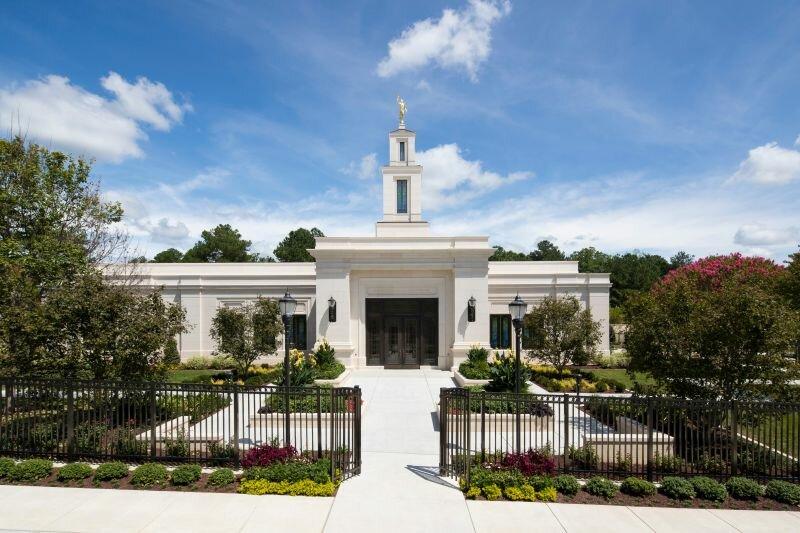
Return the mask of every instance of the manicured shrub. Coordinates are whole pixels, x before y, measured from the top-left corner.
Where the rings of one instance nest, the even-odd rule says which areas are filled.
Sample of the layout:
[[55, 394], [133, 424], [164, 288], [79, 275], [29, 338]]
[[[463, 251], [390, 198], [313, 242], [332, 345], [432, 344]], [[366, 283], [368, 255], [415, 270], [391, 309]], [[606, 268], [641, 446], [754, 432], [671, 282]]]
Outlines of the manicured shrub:
[[567, 496], [573, 496], [577, 494], [581, 488], [580, 484], [574, 476], [568, 475], [559, 475], [553, 479], [553, 486], [558, 492]]
[[727, 491], [724, 485], [711, 478], [703, 476], [698, 476], [690, 479], [690, 481], [695, 491], [697, 497], [705, 500], [721, 502], [727, 498]]
[[121, 479], [127, 476], [129, 472], [129, 469], [127, 465], [121, 462], [111, 462], [107, 463], [103, 463], [96, 468], [94, 472], [94, 481], [108, 481]]
[[466, 491], [465, 496], [468, 499], [474, 499], [479, 496], [481, 495], [481, 488], [473, 485]]
[[489, 500], [497, 500], [502, 497], [502, 493], [501, 488], [494, 484], [492, 484], [482, 487], [482, 491], [485, 497]]
[[131, 479], [131, 484], [138, 486], [151, 486], [165, 483], [168, 478], [168, 472], [165, 466], [157, 463], [146, 463], [134, 469]]
[[638, 497], [651, 496], [656, 493], [656, 488], [654, 484], [646, 480], [634, 477], [628, 477], [620, 484], [620, 491], [625, 494]]
[[198, 465], [191, 464], [193, 465], [182, 465], [175, 468], [171, 474], [171, 484], [178, 486], [185, 486], [190, 485], [198, 481], [201, 476], [201, 467]]
[[185, 437], [185, 433], [181, 432], [175, 439], [166, 439], [164, 451], [167, 457], [172, 457], [187, 458], [190, 454], [190, 445], [188, 441]]
[[677, 473], [681, 471], [684, 465], [684, 461], [679, 457], [671, 455], [663, 455], [657, 452], [655, 452], [653, 459], [654, 468], [657, 472], [666, 473]]
[[279, 446], [275, 444], [267, 444], [251, 448], [247, 452], [242, 460], [242, 467], [247, 468], [258, 466], [266, 466], [278, 462], [285, 462], [290, 460], [296, 458], [298, 454], [296, 449], [292, 446]]
[[633, 463], [631, 454], [626, 454], [623, 456], [621, 452], [617, 452], [615, 460], [614, 465], [615, 470], [622, 472], [630, 472], [633, 467]]
[[92, 467], [85, 463], [70, 463], [58, 470], [57, 479], [62, 482], [67, 481], [73, 481], [82, 480], [91, 477], [93, 473]]
[[733, 498], [741, 500], [757, 500], [763, 493], [763, 487], [756, 482], [750, 479], [742, 477], [732, 477], [726, 482], [725, 486], [728, 492]]
[[0, 460], [0, 478], [8, 477], [13, 467], [17, 464], [13, 459], [5, 457], [1, 457]]
[[540, 491], [537, 491], [536, 496], [536, 500], [544, 502], [555, 502], [557, 499], [557, 492], [555, 488], [551, 486], [552, 487], [547, 487]]
[[274, 482], [260, 479], [258, 480], [248, 480], [242, 481], [237, 490], [238, 493], [255, 495], [274, 494], [302, 495], [307, 496], [333, 496], [337, 487], [332, 482], [322, 483], [316, 483], [308, 479], [296, 482], [290, 482], [286, 481]]
[[53, 465], [52, 461], [41, 459], [29, 459], [16, 464], [12, 467], [8, 475], [13, 481], [36, 481], [47, 477], [52, 473]]
[[661, 480], [660, 492], [671, 499], [682, 500], [689, 500], [694, 498], [696, 494], [692, 483], [683, 478], [672, 476], [670, 477], [666, 477]]
[[298, 461], [273, 463], [267, 466], [259, 467], [253, 467], [245, 470], [243, 477], [244, 480], [264, 480], [276, 482], [281, 481], [297, 482], [305, 479], [309, 479], [317, 483], [324, 483], [331, 481], [330, 476], [330, 460], [323, 459], [313, 463], [302, 462]]
[[526, 478], [518, 470], [491, 470], [482, 467], [472, 468], [470, 475], [470, 484], [483, 488], [489, 485], [495, 485], [502, 489], [511, 486], [517, 487], [527, 482]]
[[556, 470], [555, 460], [549, 450], [540, 450], [530, 449], [523, 453], [511, 453], [506, 455], [501, 462], [503, 468], [514, 468], [520, 471], [523, 475], [527, 476], [545, 474], [554, 474]]
[[765, 490], [765, 496], [776, 501], [792, 505], [796, 505], [800, 504], [800, 485], [795, 484], [781, 480], [773, 480], [768, 483]]
[[225, 486], [234, 483], [235, 479], [235, 476], [232, 470], [228, 468], [220, 468], [211, 473], [208, 478], [207, 483], [208, 485], [218, 487]]
[[598, 455], [594, 447], [588, 444], [586, 444], [580, 447], [576, 447], [570, 446], [568, 450], [568, 457], [577, 467], [585, 469], [594, 469], [598, 466], [599, 459]]
[[81, 454], [95, 454], [100, 452], [102, 440], [108, 431], [108, 425], [98, 422], [84, 422], [76, 425], [74, 429], [74, 438], [75, 452]]
[[547, 488], [553, 487], [553, 478], [548, 476], [539, 475], [535, 475], [528, 478], [527, 483], [533, 487], [537, 492], [541, 491]]
[[615, 483], [603, 477], [596, 476], [589, 479], [584, 488], [590, 494], [608, 499], [613, 498], [619, 489]]
[[536, 490], [530, 485], [525, 484], [518, 487], [509, 487], [505, 488], [504, 493], [506, 498], [513, 501], [536, 501]]

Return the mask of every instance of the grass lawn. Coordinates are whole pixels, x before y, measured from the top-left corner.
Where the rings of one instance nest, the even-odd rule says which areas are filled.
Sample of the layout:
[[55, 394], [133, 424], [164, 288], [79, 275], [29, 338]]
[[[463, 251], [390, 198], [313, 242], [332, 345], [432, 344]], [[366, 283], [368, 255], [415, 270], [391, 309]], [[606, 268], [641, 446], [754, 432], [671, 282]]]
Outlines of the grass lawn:
[[654, 384], [654, 380], [646, 373], [636, 373], [634, 379], [626, 372], [626, 369], [593, 369], [590, 371], [599, 378], [613, 379], [623, 383], [627, 389], [633, 389], [635, 380], [644, 385]]
[[205, 376], [212, 376], [221, 372], [220, 370], [182, 370], [174, 370], [167, 373], [166, 381], [174, 383], [183, 383], [188, 382], [198, 377]]

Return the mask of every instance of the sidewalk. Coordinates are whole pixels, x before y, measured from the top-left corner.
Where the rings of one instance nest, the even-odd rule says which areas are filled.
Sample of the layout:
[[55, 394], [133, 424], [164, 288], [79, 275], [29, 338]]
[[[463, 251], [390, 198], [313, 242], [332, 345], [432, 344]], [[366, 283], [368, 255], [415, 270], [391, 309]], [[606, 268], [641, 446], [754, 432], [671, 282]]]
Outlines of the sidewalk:
[[465, 532], [607, 532], [789, 532], [800, 531], [800, 511], [788, 512], [682, 509], [510, 502], [466, 501], [458, 489], [438, 476], [438, 441], [436, 407], [440, 387], [454, 386], [448, 372], [433, 370], [363, 370], [354, 372], [348, 385], [361, 385], [367, 406], [362, 423], [362, 474], [344, 483], [335, 498], [319, 498], [198, 493], [7, 486], [0, 486], [0, 531], [99, 532], [193, 532], [226, 533], [263, 531], [272, 533], [289, 532], [426, 532], [430, 531]]

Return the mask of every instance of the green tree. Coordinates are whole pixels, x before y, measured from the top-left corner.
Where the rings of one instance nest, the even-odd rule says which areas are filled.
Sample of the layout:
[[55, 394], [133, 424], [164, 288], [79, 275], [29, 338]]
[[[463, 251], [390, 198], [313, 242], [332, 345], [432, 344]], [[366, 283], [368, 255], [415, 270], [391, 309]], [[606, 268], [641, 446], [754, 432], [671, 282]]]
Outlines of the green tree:
[[786, 275], [781, 288], [783, 293], [788, 299], [794, 307], [796, 309], [800, 310], [800, 251], [790, 255], [786, 271]]
[[602, 252], [593, 247], [587, 247], [571, 253], [567, 259], [578, 262], [579, 271], [585, 273], [604, 273], [609, 272], [610, 267], [609, 263], [611, 258], [609, 255]]
[[[164, 303], [158, 291], [144, 291], [131, 285], [125, 265], [103, 266], [116, 257], [125, 256], [124, 238], [112, 228], [123, 216], [119, 203], [102, 202], [97, 183], [91, 179], [91, 163], [14, 138], [9, 140], [0, 139], [0, 368], [5, 374], [17, 376], [105, 378], [109, 377], [138, 379], [159, 373], [164, 346], [168, 338], [183, 330], [183, 311], [177, 306]], [[115, 279], [113, 284], [105, 281], [101, 266]]]
[[664, 258], [658, 255], [650, 254], [626, 253], [613, 256], [609, 263], [610, 279], [612, 286], [610, 292], [610, 306], [615, 307], [622, 306], [625, 302], [629, 295], [649, 290], [651, 286], [670, 270], [670, 265]]
[[683, 251], [680, 251], [670, 258], [670, 269], [676, 269], [691, 264], [694, 260], [694, 256]]
[[175, 248], [169, 248], [160, 252], [155, 255], [152, 261], [154, 263], [175, 263], [183, 261], [183, 253]]
[[524, 317], [525, 334], [523, 341], [529, 358], [544, 361], [554, 366], [560, 375], [568, 364], [587, 364], [596, 351], [596, 346], [601, 338], [600, 323], [593, 321], [590, 309], [582, 309], [579, 301], [573, 295], [561, 298], [547, 297]]
[[221, 224], [210, 230], [204, 230], [201, 234], [201, 239], [183, 255], [182, 262], [208, 262], [212, 263], [223, 262], [254, 262], [259, 261], [259, 254], [250, 254], [251, 241], [243, 239], [239, 231], [233, 228], [228, 224]]
[[506, 250], [501, 246], [494, 246], [494, 250], [493, 254], [489, 257], [489, 261], [524, 261], [530, 259], [523, 253], [517, 252], [510, 250]]
[[316, 243], [315, 238], [320, 237], [325, 237], [322, 231], [315, 227], [310, 230], [303, 228], [299, 228], [290, 232], [277, 246], [273, 252], [278, 261], [283, 262], [313, 262], [314, 258], [308, 251], [308, 249], [314, 249]]
[[260, 298], [237, 308], [219, 307], [213, 319], [210, 334], [217, 343], [219, 353], [230, 356], [237, 363], [237, 369], [242, 376], [246, 375], [251, 365], [258, 357], [272, 354], [276, 351], [278, 344], [278, 336], [283, 330], [279, 307], [277, 301]]
[[566, 259], [565, 254], [553, 243], [548, 240], [541, 240], [537, 245], [536, 249], [529, 253], [529, 259], [533, 261], [562, 261]]
[[778, 285], [784, 276], [783, 268], [766, 259], [736, 255], [707, 257], [673, 271], [647, 292], [632, 297], [626, 308], [629, 326], [626, 336], [626, 347], [631, 358], [630, 370], [648, 371], [666, 391], [680, 397], [707, 399], [739, 399], [776, 397], [787, 391], [791, 381], [798, 378], [800, 368], [793, 355], [800, 333], [800, 315], [778, 294]]

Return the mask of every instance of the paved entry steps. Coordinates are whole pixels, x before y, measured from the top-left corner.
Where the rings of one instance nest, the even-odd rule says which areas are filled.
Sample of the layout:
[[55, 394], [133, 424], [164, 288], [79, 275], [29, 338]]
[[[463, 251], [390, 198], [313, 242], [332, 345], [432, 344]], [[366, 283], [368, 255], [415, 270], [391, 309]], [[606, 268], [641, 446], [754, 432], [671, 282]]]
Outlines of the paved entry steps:
[[440, 387], [453, 387], [450, 373], [436, 370], [364, 370], [353, 371], [347, 385], [361, 385], [365, 406], [362, 422], [362, 474], [343, 483], [335, 498], [322, 498], [88, 489], [0, 486], [0, 531], [105, 532], [163, 532], [176, 533], [293, 532], [402, 533], [425, 532], [626, 532], [800, 532], [800, 512], [786, 512], [648, 508], [515, 502], [467, 502], [453, 484], [438, 477], [438, 441], [436, 408]]

